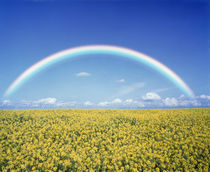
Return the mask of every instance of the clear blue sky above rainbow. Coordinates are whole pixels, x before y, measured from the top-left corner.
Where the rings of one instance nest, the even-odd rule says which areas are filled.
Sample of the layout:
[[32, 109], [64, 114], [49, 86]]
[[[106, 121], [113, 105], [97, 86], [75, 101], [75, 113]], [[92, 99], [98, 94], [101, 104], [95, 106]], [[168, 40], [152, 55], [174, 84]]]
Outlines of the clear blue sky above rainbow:
[[[132, 0], [101, 0], [97, 1], [91, 0], [18, 0], [1, 0], [0, 5], [0, 96], [0, 109], [60, 108], [151, 108], [210, 107], [210, 34], [209, 30], [210, 22], [210, 11], [209, 4], [204, 0], [181, 0], [177, 1], [161, 0], [142, 0], [138, 1]], [[75, 47], [95, 44], [114, 45], [132, 49], [148, 55], [161, 62], [180, 76], [193, 91], [195, 95], [194, 99], [188, 97], [174, 84], [155, 70], [135, 61], [117, 56], [105, 54], [84, 55], [57, 63], [47, 68], [34, 76], [8, 97], [3, 97], [6, 90], [15, 79], [30, 66], [48, 56], [62, 50]]]

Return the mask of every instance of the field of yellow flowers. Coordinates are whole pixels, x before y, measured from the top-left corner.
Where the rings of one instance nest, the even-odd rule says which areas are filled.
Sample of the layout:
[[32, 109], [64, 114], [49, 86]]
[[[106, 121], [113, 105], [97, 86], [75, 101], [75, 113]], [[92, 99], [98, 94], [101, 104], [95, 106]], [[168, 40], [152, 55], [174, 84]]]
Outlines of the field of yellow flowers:
[[160, 110], [68, 110], [0, 110], [0, 171], [205, 171], [207, 172], [209, 168], [209, 159], [210, 137], [209, 132], [210, 108], [204, 109], [182, 109]]

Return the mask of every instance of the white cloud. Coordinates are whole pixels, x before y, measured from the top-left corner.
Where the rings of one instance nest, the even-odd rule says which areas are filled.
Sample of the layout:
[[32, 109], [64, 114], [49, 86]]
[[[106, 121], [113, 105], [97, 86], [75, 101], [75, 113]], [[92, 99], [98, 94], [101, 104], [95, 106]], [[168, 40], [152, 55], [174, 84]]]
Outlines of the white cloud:
[[136, 101], [138, 100], [128, 99], [124, 100], [124, 101], [118, 98], [111, 101], [107, 101], [101, 102], [98, 104], [98, 106], [103, 107], [108, 107], [113, 108], [111, 107], [118, 108], [134, 108], [145, 107], [145, 106], [144, 102]]
[[127, 86], [125, 86], [121, 89], [120, 89], [118, 93], [115, 93], [117, 94], [112, 97], [118, 97], [126, 95], [135, 91], [139, 89], [144, 87], [145, 85], [145, 83], [143, 82], [138, 82]]
[[98, 106], [103, 106], [101, 107], [105, 106], [103, 107], [108, 106], [118, 105], [122, 103], [122, 100], [118, 98], [111, 101], [108, 101], [100, 102], [99, 101]]
[[131, 99], [126, 99], [123, 103], [124, 106], [139, 107], [145, 107], [145, 102], [143, 102]]
[[118, 103], [122, 103], [122, 100], [118, 98], [116, 99], [115, 99], [110, 103], [114, 103], [114, 104]]
[[58, 107], [73, 107], [77, 105], [77, 102], [75, 101], [72, 101], [68, 102], [56, 102], [55, 106]]
[[91, 74], [86, 72], [82, 72], [74, 74], [78, 77], [86, 77], [91, 76]]
[[200, 96], [201, 99], [206, 99], [210, 100], [210, 96], [208, 95], [203, 94], [201, 95]]
[[198, 100], [192, 100], [191, 103], [192, 106], [201, 106], [202, 105], [201, 102], [196, 101]]
[[3, 106], [9, 106], [13, 103], [9, 100], [3, 100], [1, 104]]
[[119, 80], [115, 81], [121, 83], [125, 82], [125, 79], [121, 79]]
[[149, 92], [145, 94], [147, 95], [142, 96], [142, 100], [126, 99], [124, 100], [117, 98], [111, 101], [107, 101], [101, 102], [97, 105], [102, 107], [119, 108], [140, 108], [142, 107], [151, 108], [158, 107], [156, 108], [168, 107], [166, 108], [175, 107], [206, 107], [210, 106], [210, 102], [207, 95], [203, 96], [203, 95], [198, 97], [195, 99], [191, 99], [185, 96], [186, 95], [181, 95], [178, 97], [171, 97], [161, 98], [161, 96], [154, 92]]
[[85, 101], [87, 102], [84, 102], [84, 106], [92, 106], [93, 104], [93, 103], [89, 101]]
[[57, 105], [57, 103], [58, 103], [56, 98], [48, 97], [50, 98], [46, 98], [40, 99], [34, 101], [26, 100], [22, 100], [18, 105], [22, 107], [53, 107]]
[[[51, 97], [35, 100], [29, 101], [31, 100], [26, 100], [18, 102], [12, 102], [9, 100], [4, 100], [0, 102], [0, 108], [17, 108], [15, 109], [22, 108], [29, 108], [27, 109], [34, 108], [126, 108], [130, 109], [134, 108], [152, 108], [156, 107], [159, 108], [166, 107], [168, 108], [173, 107], [177, 107], [181, 108], [186, 107], [210, 107], [210, 100], [208, 95], [204, 95], [204, 94], [196, 97], [195, 99], [191, 99], [183, 95], [176, 97], [171, 97], [161, 98], [158, 94], [153, 92], [150, 92], [143, 96], [142, 99], [137, 100], [129, 98], [124, 100], [120, 98], [111, 99], [110, 101], [102, 101], [98, 103], [98, 102], [92, 103], [94, 102], [88, 101], [82, 102], [82, 103], [74, 101], [60, 101], [55, 98]], [[148, 101], [148, 100], [152, 100], [153, 101]]]
[[179, 104], [176, 98], [171, 98], [167, 97], [167, 98], [163, 100], [164, 104], [164, 105], [172, 107], [176, 106], [180, 105]]
[[[177, 99], [173, 97], [171, 98], [168, 97], [162, 100], [163, 104], [163, 106], [172, 107], [180, 106], [183, 107], [197, 107], [202, 105], [202, 104], [199, 100], [195, 99], [189, 99], [182, 95], [177, 98]], [[204, 103], [203, 105], [205, 105]]]
[[147, 92], [145, 96], [142, 96], [142, 99], [145, 100], [160, 100], [161, 98], [157, 93], [153, 92], [148, 92], [148, 94]]
[[109, 102], [107, 101], [103, 101], [105, 102], [99, 102], [98, 106], [105, 106], [109, 105]]
[[48, 98], [40, 99], [33, 102], [31, 103], [38, 104], [55, 104], [56, 102], [56, 98], [52, 98], [50, 97]]
[[134, 101], [134, 106], [141, 107], [145, 107], [145, 103], [143, 102]]
[[126, 98], [125, 103], [129, 104], [133, 102], [133, 99], [127, 99]]

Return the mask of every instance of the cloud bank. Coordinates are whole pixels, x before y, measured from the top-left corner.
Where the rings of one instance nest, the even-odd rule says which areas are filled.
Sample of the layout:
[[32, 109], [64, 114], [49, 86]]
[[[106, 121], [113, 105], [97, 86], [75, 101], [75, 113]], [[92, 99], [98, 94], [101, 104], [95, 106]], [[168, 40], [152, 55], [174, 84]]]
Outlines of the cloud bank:
[[9, 100], [4, 100], [0, 102], [0, 109], [29, 109], [38, 108], [42, 109], [53, 108], [113, 108], [126, 109], [157, 108], [181, 108], [206, 107], [210, 107], [210, 96], [202, 94], [203, 95], [198, 96], [194, 99], [190, 99], [182, 95], [176, 98], [175, 97], [171, 97], [161, 98], [161, 96], [156, 93], [152, 92], [148, 92], [138, 100], [131, 99], [124, 99], [116, 98], [110, 101], [93, 102], [88, 100], [83, 102], [71, 101], [64, 101], [56, 100], [58, 99], [52, 97], [44, 98], [32, 101], [30, 100], [23, 100], [17, 103], [13, 102]]

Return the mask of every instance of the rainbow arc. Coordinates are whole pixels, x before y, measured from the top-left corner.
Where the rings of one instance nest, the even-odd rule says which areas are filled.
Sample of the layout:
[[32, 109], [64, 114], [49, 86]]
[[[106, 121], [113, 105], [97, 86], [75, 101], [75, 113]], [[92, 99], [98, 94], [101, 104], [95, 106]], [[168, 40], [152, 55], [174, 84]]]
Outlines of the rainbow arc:
[[194, 97], [194, 93], [193, 92], [190, 88], [176, 73], [166, 66], [160, 62], [153, 58], [140, 52], [130, 49], [122, 47], [117, 46], [103, 45], [89, 45], [87, 46], [83, 46], [67, 49], [51, 55], [41, 60], [34, 64], [23, 72], [23, 73], [16, 78], [13, 83], [9, 86], [4, 95], [4, 96], [8, 96], [12, 94], [19, 88], [28, 80], [32, 77], [46, 68], [61, 61], [71, 58], [75, 58], [82, 55], [97, 54], [107, 54], [114, 55], [130, 59], [143, 64], [150, 67], [161, 74], [168, 79], [173, 83], [185, 94], [192, 98]]

